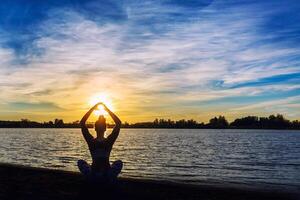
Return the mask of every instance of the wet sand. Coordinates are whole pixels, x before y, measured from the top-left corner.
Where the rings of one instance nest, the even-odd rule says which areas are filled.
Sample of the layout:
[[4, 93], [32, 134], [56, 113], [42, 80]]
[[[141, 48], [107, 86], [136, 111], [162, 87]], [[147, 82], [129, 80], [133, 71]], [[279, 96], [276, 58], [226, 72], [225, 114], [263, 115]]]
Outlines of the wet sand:
[[206, 184], [200, 185], [193, 185], [181, 184], [164, 181], [139, 180], [126, 178], [120, 178], [118, 183], [115, 187], [99, 185], [92, 185], [86, 182], [80, 174], [75, 172], [69, 172], [57, 170], [44, 169], [20, 166], [8, 164], [0, 164], [0, 200], [11, 199], [26, 199], [30, 200], [37, 199], [48, 200], [53, 199], [57, 200], [64, 199], [87, 199], [91, 198], [104, 199], [168, 199], [176, 200], [178, 199], [225, 200], [280, 200], [296, 200], [300, 199], [300, 192], [296, 190], [294, 191], [279, 191], [274, 189], [258, 187], [243, 187], [228, 185], [219, 186]]

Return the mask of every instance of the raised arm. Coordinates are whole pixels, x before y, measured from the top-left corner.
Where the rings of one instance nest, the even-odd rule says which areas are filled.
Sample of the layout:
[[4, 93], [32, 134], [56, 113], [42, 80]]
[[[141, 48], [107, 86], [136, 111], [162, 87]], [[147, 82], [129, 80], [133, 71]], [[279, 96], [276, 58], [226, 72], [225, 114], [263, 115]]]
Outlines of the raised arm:
[[119, 134], [121, 126], [121, 120], [110, 110], [106, 107], [107, 106], [103, 104], [104, 108], [109, 114], [114, 121], [115, 123], [115, 125], [112, 132], [107, 138], [107, 139], [111, 144], [112, 145], [113, 145]]
[[83, 117], [80, 122], [80, 124], [82, 132], [84, 138], [88, 144], [89, 145], [91, 144], [94, 138], [89, 132], [87, 126], [86, 127], [86, 122], [89, 117], [93, 111], [97, 108], [100, 103], [98, 103], [92, 107]]

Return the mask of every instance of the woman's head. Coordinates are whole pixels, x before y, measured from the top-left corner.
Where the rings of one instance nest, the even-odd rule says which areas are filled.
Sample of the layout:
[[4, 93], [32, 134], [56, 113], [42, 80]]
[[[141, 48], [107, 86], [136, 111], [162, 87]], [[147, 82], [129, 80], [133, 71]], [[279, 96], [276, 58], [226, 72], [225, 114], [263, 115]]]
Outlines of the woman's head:
[[106, 130], [106, 120], [103, 115], [100, 115], [98, 119], [95, 123], [95, 130], [97, 133], [98, 134], [104, 134], [104, 133]]

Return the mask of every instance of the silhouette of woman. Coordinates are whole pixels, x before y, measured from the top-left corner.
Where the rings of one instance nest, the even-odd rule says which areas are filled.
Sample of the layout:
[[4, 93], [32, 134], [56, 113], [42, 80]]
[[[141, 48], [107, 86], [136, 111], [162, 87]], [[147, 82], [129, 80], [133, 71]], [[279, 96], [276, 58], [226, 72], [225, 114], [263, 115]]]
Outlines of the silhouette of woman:
[[[81, 173], [91, 180], [96, 181], [113, 182], [121, 171], [123, 164], [121, 160], [116, 160], [111, 166], [109, 160], [110, 154], [112, 147], [118, 136], [120, 131], [121, 123], [120, 119], [102, 103], [97, 103], [84, 115], [80, 122], [82, 132], [83, 136], [87, 143], [91, 154], [92, 160], [92, 165], [90, 166], [86, 161], [82, 160], [78, 160], [78, 167]], [[88, 129], [86, 125], [86, 122], [90, 115], [99, 105], [103, 105], [104, 109], [111, 116], [115, 123], [112, 133], [106, 138], [104, 136], [106, 129], [106, 120], [103, 115], [100, 115], [98, 119], [95, 123], [95, 130], [98, 136], [95, 138], [90, 134]]]

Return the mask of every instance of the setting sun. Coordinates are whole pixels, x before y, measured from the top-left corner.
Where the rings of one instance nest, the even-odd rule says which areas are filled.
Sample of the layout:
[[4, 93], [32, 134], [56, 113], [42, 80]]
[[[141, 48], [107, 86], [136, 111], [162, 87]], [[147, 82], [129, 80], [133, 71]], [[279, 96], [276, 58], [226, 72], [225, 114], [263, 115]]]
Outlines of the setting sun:
[[[110, 97], [109, 99], [109, 95], [105, 93], [99, 93], [101, 94], [97, 94], [91, 97], [89, 101], [89, 105], [92, 106], [96, 104], [97, 103], [101, 102], [105, 104], [109, 109], [114, 110], [114, 108], [112, 102]], [[94, 111], [94, 113], [96, 116], [103, 115], [107, 115], [107, 112], [105, 111], [103, 106], [102, 105], [98, 106], [98, 109]]]
[[106, 111], [105, 111], [103, 106], [101, 105], [99, 105], [97, 109], [97, 110], [94, 111], [94, 113], [96, 116], [105, 115], [106, 115]]

